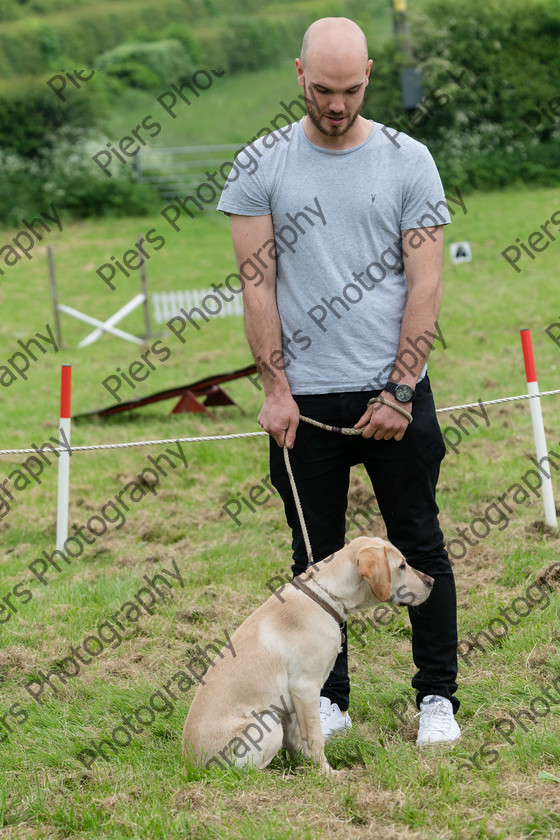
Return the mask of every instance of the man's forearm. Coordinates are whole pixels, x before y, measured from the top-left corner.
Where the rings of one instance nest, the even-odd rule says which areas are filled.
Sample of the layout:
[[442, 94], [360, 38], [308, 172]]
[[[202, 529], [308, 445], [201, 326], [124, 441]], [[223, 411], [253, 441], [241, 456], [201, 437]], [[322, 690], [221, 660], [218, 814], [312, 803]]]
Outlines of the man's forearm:
[[256, 364], [261, 374], [265, 395], [278, 394], [285, 392], [289, 393], [290, 389], [284, 368], [282, 345], [282, 333], [280, 317], [278, 311], [274, 289], [252, 289], [250, 295], [244, 296], [244, 322], [247, 339]]
[[244, 306], [246, 335], [256, 363], [261, 372], [263, 385], [265, 392], [265, 400], [258, 417], [258, 421], [262, 428], [271, 435], [279, 446], [293, 447], [299, 422], [299, 409], [293, 398], [284, 369], [282, 349], [282, 330], [274, 290], [270, 288], [261, 290], [253, 289], [245, 299]]
[[[403, 315], [398, 349], [393, 370], [388, 378], [392, 381], [409, 385], [414, 388], [421, 372], [430, 354], [437, 329], [436, 325], [439, 313], [441, 298], [441, 286], [428, 296], [424, 291], [414, 289], [410, 291]], [[412, 359], [411, 354], [417, 358]], [[402, 362], [406, 361], [406, 367]]]
[[441, 302], [444, 231], [442, 225], [429, 230], [430, 236], [422, 236], [422, 228], [418, 231], [422, 237], [421, 248], [411, 250], [407, 247], [406, 237], [411, 231], [403, 231], [403, 258], [408, 290], [408, 295], [402, 319], [398, 349], [393, 370], [389, 379], [415, 388], [419, 376], [429, 356], [437, 329], [436, 325]]

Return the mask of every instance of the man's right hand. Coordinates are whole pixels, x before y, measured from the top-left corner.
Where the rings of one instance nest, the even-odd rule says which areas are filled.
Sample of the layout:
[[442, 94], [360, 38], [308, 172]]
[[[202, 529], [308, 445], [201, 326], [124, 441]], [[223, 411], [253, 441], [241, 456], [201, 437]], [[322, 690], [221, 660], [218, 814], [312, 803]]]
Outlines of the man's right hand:
[[285, 446], [289, 449], [293, 448], [300, 416], [299, 408], [290, 393], [284, 393], [279, 395], [270, 394], [266, 398], [258, 417], [258, 422], [264, 430], [273, 437], [277, 444], [281, 447]]

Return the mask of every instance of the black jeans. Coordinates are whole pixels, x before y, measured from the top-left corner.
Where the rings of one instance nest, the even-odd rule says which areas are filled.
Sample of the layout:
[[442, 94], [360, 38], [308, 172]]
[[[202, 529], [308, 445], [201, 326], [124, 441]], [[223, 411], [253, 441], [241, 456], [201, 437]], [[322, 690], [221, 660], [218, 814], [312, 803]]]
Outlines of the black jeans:
[[[342, 547], [345, 539], [345, 518], [351, 466], [362, 463], [369, 475], [389, 539], [403, 554], [412, 567], [433, 577], [435, 581], [432, 593], [424, 604], [408, 608], [412, 629], [412, 652], [417, 671], [411, 682], [417, 693], [417, 706], [427, 694], [437, 694], [450, 700], [456, 713], [460, 702], [453, 696], [457, 689], [457, 640], [455, 583], [438, 520], [439, 510], [435, 501], [436, 485], [445, 449], [435, 410], [428, 376], [417, 385], [412, 407], [413, 420], [401, 441], [378, 441], [357, 436], [344, 436], [300, 422], [290, 459], [315, 560], [320, 560]], [[294, 396], [302, 415], [339, 427], [352, 427], [365, 411], [368, 400], [380, 391]], [[284, 503], [287, 521], [292, 530], [293, 572], [299, 575], [307, 566], [307, 554], [281, 448], [270, 438], [271, 479]], [[344, 711], [348, 709], [350, 688], [348, 673], [347, 646], [346, 642], [321, 692]]]

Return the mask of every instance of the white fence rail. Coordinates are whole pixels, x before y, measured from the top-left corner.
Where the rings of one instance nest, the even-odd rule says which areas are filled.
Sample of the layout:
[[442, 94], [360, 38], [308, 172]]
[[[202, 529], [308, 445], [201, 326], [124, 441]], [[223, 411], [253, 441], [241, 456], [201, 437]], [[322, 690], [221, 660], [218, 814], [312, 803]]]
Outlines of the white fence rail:
[[[134, 167], [137, 180], [148, 184], [158, 191], [162, 197], [171, 198], [186, 191], [195, 190], [208, 179], [207, 169], [218, 169], [221, 174], [221, 180], [225, 181], [226, 173], [221, 173], [221, 167], [228, 162], [232, 162], [236, 152], [240, 150], [240, 144], [162, 148], [144, 148], [138, 151], [134, 157]], [[218, 188], [216, 200], [207, 206], [215, 206], [220, 191]]]
[[227, 301], [218, 296], [212, 288], [205, 289], [152, 293], [151, 295], [154, 317], [154, 321], [158, 324], [166, 323], [171, 317], [183, 315], [179, 310], [183, 309], [191, 318], [206, 321], [214, 317], [243, 316], [243, 307], [241, 295], [236, 295], [231, 301]]

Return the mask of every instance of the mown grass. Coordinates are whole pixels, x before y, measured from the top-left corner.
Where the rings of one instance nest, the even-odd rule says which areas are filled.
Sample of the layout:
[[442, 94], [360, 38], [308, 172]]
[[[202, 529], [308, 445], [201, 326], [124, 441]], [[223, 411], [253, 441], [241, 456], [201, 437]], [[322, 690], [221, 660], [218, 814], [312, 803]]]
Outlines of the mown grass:
[[[172, 105], [171, 95], [162, 98], [175, 115], [175, 120], [157, 101], [165, 92], [152, 93], [130, 89], [121, 95], [107, 117], [104, 127], [109, 137], [117, 141], [129, 133], [144, 116], [151, 114], [161, 125], [162, 131], [149, 142], [150, 147], [161, 148], [195, 145], [245, 144], [263, 127], [270, 127], [270, 122], [281, 109], [280, 103], [281, 99], [288, 103], [302, 92], [296, 81], [295, 63], [289, 59], [274, 67], [264, 68], [258, 73], [225, 74], [214, 79], [211, 87], [196, 98], [187, 88], [185, 95], [192, 100], [190, 105], [176, 97], [176, 104]], [[250, 96], [239, 97], [240, 91], [250, 91]], [[219, 72], [221, 67], [210, 68]]]
[[[92, 742], [109, 736], [124, 716], [143, 704], [193, 658], [196, 647], [225, 637], [268, 595], [267, 580], [289, 569], [290, 537], [276, 495], [254, 513], [243, 507], [238, 527], [221, 506], [267, 478], [267, 440], [257, 439], [184, 445], [189, 468], [170, 469], [155, 492], [132, 505], [122, 528], [113, 527], [82, 555], [49, 576], [47, 587], [32, 578], [27, 566], [55, 543], [56, 463], [44, 471], [41, 484], [16, 493], [10, 513], [1, 519], [2, 556], [0, 600], [23, 581], [34, 597], [25, 605], [11, 597], [18, 610], [0, 628], [0, 715], [13, 729], [0, 747], [0, 837], [268, 837], [370, 837], [376, 831], [393, 838], [552, 838], [560, 834], [559, 716], [553, 680], [559, 674], [557, 585], [499, 640], [484, 641], [460, 662], [461, 740], [453, 749], [416, 749], [409, 620], [404, 612], [387, 624], [350, 633], [353, 731], [327, 745], [329, 760], [346, 774], [334, 783], [279, 756], [265, 773], [186, 773], [180, 757], [180, 732], [194, 689], [179, 693], [171, 714], [158, 713], [133, 742], [86, 769], [75, 757]], [[531, 327], [541, 389], [558, 388], [559, 349], [543, 330], [557, 319], [557, 241], [533, 261], [523, 258], [518, 275], [499, 254], [519, 236], [523, 241], [560, 207], [558, 189], [466, 196], [467, 216], [458, 209], [446, 241], [470, 240], [475, 258], [471, 264], [451, 266], [446, 248], [444, 296], [440, 324], [447, 346], [434, 351], [429, 371], [439, 407], [526, 392], [518, 329]], [[1, 364], [52, 319], [44, 244], [54, 244], [60, 301], [104, 319], [137, 293], [138, 277], [118, 279], [114, 293], [102, 284], [94, 269], [133, 246], [136, 237], [155, 227], [167, 242], [146, 264], [151, 291], [204, 287], [222, 280], [234, 267], [227, 220], [216, 213], [185, 220], [177, 233], [157, 214], [148, 218], [65, 224], [62, 234], [49, 234], [30, 260], [20, 262], [2, 277]], [[73, 363], [73, 414], [113, 403], [102, 382], [118, 368], [126, 372], [144, 349], [107, 336], [82, 351], [76, 345], [89, 328], [63, 315], [64, 350], [39, 356], [24, 380], [2, 388], [3, 448], [40, 444], [57, 431], [59, 364]], [[505, 530], [495, 528], [456, 565], [460, 638], [482, 631], [558, 557], [559, 539], [543, 527], [542, 503], [535, 496], [515, 507]], [[443, 461], [439, 496], [443, 529], [449, 540], [526, 472], [534, 449], [528, 403], [488, 406], [489, 428], [481, 421]], [[215, 409], [216, 420], [197, 415], [170, 415], [171, 403], [161, 403], [116, 419], [72, 424], [72, 443], [99, 443], [253, 431], [262, 396], [247, 379], [224, 387], [241, 406]], [[120, 395], [124, 400], [250, 363], [240, 318], [214, 319], [198, 331], [189, 325], [184, 346], [169, 333], [161, 337], [172, 355], [133, 390], [124, 383]], [[106, 649], [56, 693], [46, 689], [42, 706], [24, 689], [32, 677], [65, 656], [138, 592], [145, 576], [170, 567], [175, 560], [185, 586], [174, 583], [172, 595], [137, 621], [127, 621], [122, 642]], [[166, 448], [160, 446], [72, 455], [70, 521], [80, 527]], [[545, 688], [552, 696], [549, 711], [513, 729], [507, 741], [501, 720], [526, 709]], [[560, 453], [557, 396], [542, 400], [550, 447]], [[349, 508], [359, 507], [368, 491], [362, 470], [355, 468]], [[27, 456], [1, 456], [1, 481]], [[142, 315], [138, 310], [123, 321], [122, 328], [142, 333]], [[14, 703], [29, 716], [23, 722], [8, 713]], [[384, 535], [377, 518], [367, 532]], [[442, 427], [454, 425], [448, 414], [441, 414]], [[16, 232], [3, 231], [2, 244]]]

